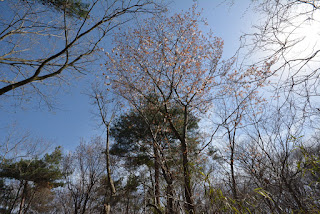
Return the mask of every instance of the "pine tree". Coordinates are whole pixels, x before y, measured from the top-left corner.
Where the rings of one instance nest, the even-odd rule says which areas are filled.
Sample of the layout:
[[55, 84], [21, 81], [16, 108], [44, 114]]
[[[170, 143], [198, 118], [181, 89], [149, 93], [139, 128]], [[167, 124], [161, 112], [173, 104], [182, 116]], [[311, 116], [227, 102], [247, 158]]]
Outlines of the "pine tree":
[[[2, 211], [10, 213], [14, 209], [18, 209], [20, 213], [26, 213], [30, 209], [31, 203], [34, 197], [37, 192], [43, 189], [49, 189], [64, 185], [58, 180], [62, 179], [62, 173], [60, 169], [60, 162], [62, 159], [62, 155], [61, 148], [57, 147], [51, 154], [45, 154], [43, 158], [39, 159], [38, 158], [30, 159], [21, 159], [18, 161], [11, 159], [6, 159], [1, 163], [0, 168], [1, 189], [6, 190], [7, 198], [0, 204]], [[19, 185], [17, 189], [16, 187], [12, 186], [10, 181], [18, 181]], [[19, 202], [19, 207], [16, 207], [18, 200]]]

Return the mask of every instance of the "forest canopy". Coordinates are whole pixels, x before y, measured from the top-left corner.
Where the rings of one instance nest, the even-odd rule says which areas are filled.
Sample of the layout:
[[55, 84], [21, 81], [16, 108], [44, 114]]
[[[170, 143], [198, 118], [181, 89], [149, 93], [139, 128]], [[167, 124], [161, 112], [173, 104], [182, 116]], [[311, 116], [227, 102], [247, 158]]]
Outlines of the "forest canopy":
[[[63, 150], [63, 146], [51, 146], [46, 139], [38, 138], [19, 130], [14, 126], [4, 136], [0, 135], [0, 213], [72, 213], [76, 214], [145, 213], [169, 214], [234, 213], [320, 213], [319, 177], [320, 173], [319, 96], [319, 51], [317, 44], [305, 46], [308, 32], [302, 32], [310, 26], [316, 26], [320, 19], [320, 5], [317, 1], [279, 0], [250, 1], [248, 9], [261, 18], [249, 31], [240, 37], [240, 46], [229, 59], [224, 56], [224, 39], [212, 32], [212, 28], [197, 3], [186, 11], [174, 11], [166, 2], [151, 0], [94, 0], [90, 1], [70, 0], [16, 0], [2, 3], [7, 11], [0, 15], [0, 58], [0, 102], [14, 102], [17, 108], [24, 109], [20, 103], [39, 102], [55, 110], [51, 97], [58, 96], [60, 87], [69, 84], [73, 87], [77, 78], [84, 76], [88, 81], [85, 86], [85, 96], [89, 99], [92, 116], [86, 123], [95, 123], [99, 134], [89, 139], [81, 139], [76, 148]], [[320, 34], [314, 33], [315, 44]], [[233, 1], [227, 1], [234, 8]], [[53, 123], [53, 130], [59, 126]], [[74, 106], [74, 111], [81, 106]]]

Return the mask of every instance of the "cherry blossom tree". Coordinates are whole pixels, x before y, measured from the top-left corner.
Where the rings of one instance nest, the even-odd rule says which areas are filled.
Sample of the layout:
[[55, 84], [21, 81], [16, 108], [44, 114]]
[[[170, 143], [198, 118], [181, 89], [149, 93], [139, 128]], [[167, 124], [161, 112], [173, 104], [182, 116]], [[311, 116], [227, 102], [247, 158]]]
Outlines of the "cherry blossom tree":
[[[199, 29], [201, 24], [205, 24], [202, 19], [194, 6], [190, 11], [181, 14], [177, 14], [165, 19], [165, 15], [155, 16], [141, 24], [139, 28], [135, 29], [130, 29], [126, 32], [119, 33], [115, 38], [116, 47], [108, 55], [108, 62], [106, 63], [108, 74], [107, 84], [111, 84], [114, 89], [132, 104], [137, 105], [146, 101], [155, 106], [162, 115], [164, 121], [168, 123], [175, 136], [180, 142], [184, 182], [185, 208], [190, 214], [195, 212], [192, 190], [190, 165], [189, 158], [189, 150], [190, 146], [188, 140], [187, 133], [189, 122], [189, 113], [192, 112], [196, 113], [205, 112], [210, 106], [212, 100], [217, 97], [220, 92], [221, 81], [223, 77], [230, 68], [231, 63], [224, 63], [220, 62], [223, 45], [221, 38], [215, 37], [211, 33], [207, 34], [203, 34]], [[170, 113], [170, 109], [178, 104], [183, 110], [183, 124], [182, 128], [178, 128], [175, 124], [174, 119]], [[157, 96], [160, 99], [154, 100], [148, 99], [151, 93]]]

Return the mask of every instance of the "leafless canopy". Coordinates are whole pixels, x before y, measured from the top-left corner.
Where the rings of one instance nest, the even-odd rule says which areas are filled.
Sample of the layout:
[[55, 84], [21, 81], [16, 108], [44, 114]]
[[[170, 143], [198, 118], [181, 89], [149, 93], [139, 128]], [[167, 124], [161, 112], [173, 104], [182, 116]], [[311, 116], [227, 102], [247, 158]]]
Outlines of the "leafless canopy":
[[26, 94], [35, 93], [39, 95], [45, 101], [45, 92], [42, 87], [45, 85], [59, 84], [63, 81], [68, 82], [72, 82], [77, 74], [88, 71], [88, 65], [92, 65], [93, 61], [97, 59], [96, 53], [103, 50], [98, 46], [108, 34], [115, 28], [125, 23], [131, 19], [133, 14], [159, 11], [159, 7], [153, 7], [156, 5], [150, 0], [137, 0], [133, 1], [117, 0], [110, 0], [104, 1], [96, 0], [92, 0], [88, 6], [87, 13], [81, 17], [73, 17], [69, 15], [68, 4], [61, 5], [61, 10], [56, 10], [47, 5], [43, 5], [36, 1], [22, 1], [17, 0], [1, 2], [2, 11], [0, 17], [0, 44], [1, 48], [0, 53], [0, 95], [9, 95], [20, 96], [27, 100]]
[[320, 66], [319, 61], [320, 47], [318, 43], [319, 37], [320, 5], [319, 1], [307, 1], [295, 0], [291, 1], [285, 0], [266, 0], [253, 3], [255, 6], [256, 14], [262, 14], [257, 17], [255, 28], [252, 32], [247, 34], [242, 37], [243, 47], [249, 54], [245, 55], [246, 64], [256, 65], [270, 61], [274, 62], [269, 78], [278, 96], [283, 96], [282, 103], [288, 101], [297, 100], [302, 101], [299, 103], [295, 102], [303, 111], [305, 115], [309, 116], [318, 112], [318, 107], [317, 98], [319, 95], [319, 84]]

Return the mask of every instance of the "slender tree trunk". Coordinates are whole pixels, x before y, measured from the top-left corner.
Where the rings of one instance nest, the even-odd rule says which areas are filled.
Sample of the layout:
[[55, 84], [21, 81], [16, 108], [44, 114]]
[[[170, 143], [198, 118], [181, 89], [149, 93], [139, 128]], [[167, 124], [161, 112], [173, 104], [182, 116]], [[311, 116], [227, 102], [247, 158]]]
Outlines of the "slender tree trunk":
[[183, 163], [183, 167], [184, 185], [185, 196], [186, 200], [185, 207], [188, 214], [193, 214], [195, 213], [193, 200], [192, 199], [191, 178], [188, 158], [188, 152], [186, 142], [181, 142], [182, 146], [181, 144]]
[[110, 190], [110, 194], [109, 199], [108, 199], [106, 204], [104, 204], [104, 213], [106, 214], [110, 214], [111, 207], [111, 203], [115, 194], [116, 194], [116, 190], [114, 184], [114, 183], [111, 176], [110, 161], [110, 153], [109, 149], [110, 145], [109, 139], [110, 131], [109, 125], [106, 126], [107, 130], [106, 149], [105, 153], [106, 157], [106, 166], [107, 170], [108, 184]]
[[191, 178], [191, 174], [189, 164], [190, 164], [188, 158], [187, 138], [188, 118], [188, 108], [186, 104], [184, 107], [184, 122], [183, 127], [182, 134], [179, 133], [170, 117], [167, 106], [165, 105], [166, 110], [166, 114], [168, 114], [169, 115], [167, 118], [172, 129], [172, 130], [176, 136], [180, 141], [181, 145], [182, 160], [183, 170], [184, 182], [185, 202], [184, 204], [187, 214], [193, 214], [195, 213], [195, 209], [192, 197]]
[[127, 200], [126, 209], [126, 214], [129, 214], [129, 206], [130, 200], [129, 196], [127, 196]]
[[235, 139], [236, 128], [234, 128], [233, 135], [231, 133], [229, 129], [228, 128], [228, 133], [229, 143], [231, 151], [230, 160], [231, 180], [231, 186], [234, 199], [237, 200], [238, 198], [237, 193], [237, 189], [235, 177], [234, 166], [234, 160], [235, 144], [234, 137]]
[[92, 190], [92, 186], [95, 184], [90, 184], [91, 187], [89, 188], [87, 193], [85, 195], [84, 202], [82, 208], [83, 209], [78, 211], [82, 214], [85, 214], [86, 212], [87, 206], [88, 200], [89, 202], [90, 193]]
[[167, 182], [167, 212], [165, 213], [169, 214], [173, 214], [175, 213], [173, 205], [173, 192], [172, 181], [168, 181], [170, 182]]
[[14, 209], [16, 203], [19, 198], [19, 195], [22, 188], [23, 191], [23, 183], [21, 180], [19, 187], [19, 188], [16, 194], [15, 198], [8, 211], [9, 214], [11, 214], [13, 209]]
[[308, 210], [303, 204], [300, 200], [295, 191], [292, 187], [290, 183], [287, 181], [285, 177], [283, 177], [283, 181], [286, 187], [288, 188], [289, 192], [293, 198], [294, 200], [297, 204], [300, 210], [298, 211], [302, 211], [307, 213], [307, 209]]
[[154, 162], [155, 180], [154, 192], [155, 196], [155, 204], [159, 209], [160, 205], [160, 188], [159, 184], [160, 176], [160, 164], [159, 166], [160, 159], [158, 150], [155, 143], [153, 143], [153, 147], [155, 158]]
[[104, 203], [104, 208], [103, 213], [105, 214], [109, 214], [111, 209], [111, 207], [109, 203], [105, 204]]
[[161, 163], [160, 167], [161, 165], [162, 174], [167, 184], [166, 192], [167, 202], [166, 210], [166, 214], [173, 214], [177, 213], [175, 212], [173, 203], [174, 201], [173, 181], [173, 177], [168, 168], [166, 161], [160, 162]]
[[78, 210], [81, 208], [79, 208], [80, 206], [76, 203], [75, 202], [74, 213], [74, 214], [78, 214]]
[[33, 201], [34, 196], [36, 193], [36, 191], [34, 190], [31, 197], [30, 197], [27, 207], [25, 208], [23, 213], [26, 214], [27, 214], [28, 211], [31, 205], [32, 199]]
[[236, 201], [238, 199], [237, 192], [236, 182], [235, 178], [234, 169], [234, 149], [232, 145], [231, 151], [230, 164], [231, 172], [232, 188], [233, 196]]
[[23, 189], [21, 199], [19, 210], [19, 214], [23, 214], [23, 209], [25, 202], [27, 192], [28, 182], [29, 181], [21, 181], [24, 182], [23, 187]]
[[188, 110], [187, 106], [185, 106], [184, 111], [184, 121], [182, 137], [180, 140], [181, 142], [181, 149], [183, 161], [183, 166], [184, 184], [184, 188], [186, 201], [185, 206], [186, 210], [188, 214], [194, 214], [195, 210], [193, 201], [192, 197], [191, 178], [191, 174], [190, 170], [188, 157], [187, 138], [188, 115]]
[[162, 167], [163, 175], [166, 181], [167, 185], [166, 191], [167, 203], [166, 210], [166, 214], [175, 214], [176, 212], [174, 208], [174, 199], [173, 182], [172, 175], [169, 173], [165, 171], [164, 167]]

